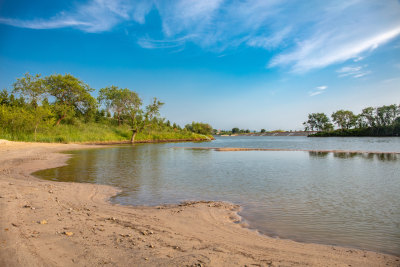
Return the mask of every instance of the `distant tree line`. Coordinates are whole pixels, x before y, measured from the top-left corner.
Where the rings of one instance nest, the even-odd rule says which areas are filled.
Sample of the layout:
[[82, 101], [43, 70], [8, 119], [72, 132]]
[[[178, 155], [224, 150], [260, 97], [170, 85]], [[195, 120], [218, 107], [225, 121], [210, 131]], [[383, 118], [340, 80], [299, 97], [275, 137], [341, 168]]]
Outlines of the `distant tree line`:
[[[308, 120], [303, 123], [306, 131], [321, 131], [314, 136], [398, 136], [400, 133], [400, 106], [395, 104], [390, 105], [386, 105], [375, 108], [371, 107], [364, 108], [360, 114], [355, 114], [351, 111], [347, 110], [339, 110], [331, 114], [331, 121], [325, 113], [312, 113], [308, 115]], [[334, 124], [338, 128], [335, 130]]]
[[212, 133], [212, 128], [207, 124], [194, 122], [183, 129], [175, 123], [172, 124], [164, 118], [160, 118], [160, 109], [164, 104], [155, 98], [147, 105], [143, 107], [143, 102], [137, 93], [129, 89], [111, 86], [100, 89], [97, 100], [91, 94], [94, 90], [87, 84], [70, 74], [54, 74], [42, 78], [40, 74], [34, 75], [27, 73], [14, 83], [10, 92], [5, 89], [0, 92], [0, 133], [5, 132], [12, 135], [23, 132], [34, 133], [35, 137], [39, 129], [56, 127], [63, 123], [72, 125], [78, 121], [82, 123], [95, 123], [109, 125], [130, 127], [131, 135], [130, 139], [133, 143], [137, 134], [149, 128], [156, 128], [162, 130], [190, 131], [207, 135]]
[[267, 131], [264, 129], [262, 129], [258, 132], [255, 130], [252, 131], [248, 129], [240, 129], [237, 127], [235, 127], [231, 129], [233, 130], [221, 130], [219, 131], [215, 129], [213, 131], [214, 134], [225, 135], [244, 135], [252, 133], [253, 134], [260, 134], [271, 133], [286, 132], [283, 130], [279, 130], [281, 129], [271, 131]]

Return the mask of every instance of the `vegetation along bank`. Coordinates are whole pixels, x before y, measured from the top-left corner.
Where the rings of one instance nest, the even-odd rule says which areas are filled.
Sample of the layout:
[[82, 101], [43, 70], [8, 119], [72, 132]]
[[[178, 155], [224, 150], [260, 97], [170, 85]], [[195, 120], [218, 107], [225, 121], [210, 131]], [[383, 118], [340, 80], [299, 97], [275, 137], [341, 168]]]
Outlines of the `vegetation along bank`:
[[[308, 115], [308, 120], [303, 123], [306, 131], [320, 131], [309, 136], [317, 137], [331, 137], [335, 136], [339, 137], [352, 136], [400, 136], [400, 106], [395, 104], [390, 105], [385, 105], [377, 108], [371, 107], [364, 108], [360, 114], [355, 114], [351, 111], [347, 110], [339, 110], [331, 114], [332, 122], [326, 114], [322, 113], [312, 113]], [[334, 123], [337, 127], [337, 129], [334, 128]]]
[[189, 141], [199, 141], [212, 139], [212, 127], [205, 123], [192, 122], [183, 128], [165, 118], [160, 117], [160, 109], [164, 104], [155, 98], [145, 107], [142, 100], [137, 93], [129, 89], [112, 86], [105, 87], [99, 90], [97, 98], [93, 97], [94, 90], [87, 84], [70, 74], [54, 74], [42, 78], [40, 74], [34, 75], [27, 73], [22, 78], [18, 78], [10, 90], [3, 89], [0, 93], [0, 139], [19, 141], [58, 142], [66, 143], [73, 142], [132, 142]]

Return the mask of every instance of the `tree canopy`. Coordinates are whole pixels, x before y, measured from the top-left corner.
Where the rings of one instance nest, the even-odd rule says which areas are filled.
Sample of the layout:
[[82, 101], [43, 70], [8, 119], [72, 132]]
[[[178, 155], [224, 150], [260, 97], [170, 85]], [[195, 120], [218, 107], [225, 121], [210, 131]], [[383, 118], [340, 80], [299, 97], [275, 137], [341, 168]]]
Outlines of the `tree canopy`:
[[143, 111], [142, 106], [143, 102], [137, 93], [126, 88], [120, 88], [116, 86], [111, 86], [100, 89], [98, 98], [100, 103], [103, 103], [109, 111], [113, 112], [117, 118], [119, 126], [124, 118], [126, 118], [132, 130], [131, 142], [133, 143], [137, 134], [151, 125], [151, 121], [159, 114], [160, 107], [165, 103], [160, 102], [157, 98], [153, 98], [153, 102], [146, 106]]
[[333, 126], [326, 114], [322, 113], [312, 113], [308, 115], [308, 120], [302, 124], [304, 125], [306, 131], [310, 130], [312, 131], [316, 130], [320, 131], [324, 131], [328, 130], [333, 129]]
[[[324, 135], [317, 135], [320, 136], [344, 136], [348, 135], [350, 136], [354, 135], [363, 136], [385, 136], [400, 135], [400, 105], [393, 104], [391, 105], [386, 105], [374, 108], [375, 107], [367, 107], [363, 109], [360, 114], [356, 115], [351, 111], [345, 110], [339, 110], [332, 113], [332, 121], [340, 128], [333, 133]], [[334, 129], [329, 126], [329, 119], [324, 113], [313, 113], [308, 115], [308, 120], [303, 123], [306, 130], [331, 131]], [[326, 122], [329, 127], [319, 127], [321, 121]], [[348, 131], [353, 130], [355, 131]]]
[[185, 126], [185, 130], [186, 129], [193, 132], [200, 134], [206, 135], [210, 135], [213, 133], [213, 129], [211, 125], [205, 123], [197, 122], [192, 122], [192, 124], [188, 124]]
[[124, 99], [126, 95], [127, 95], [129, 90], [125, 88], [126, 89], [123, 89], [113, 85], [114, 86], [111, 86], [100, 89], [99, 94], [98, 101], [103, 104], [104, 104], [108, 111], [109, 111], [116, 115], [118, 123], [118, 125], [121, 125], [122, 119], [121, 115], [123, 114], [123, 111], [125, 107], [124, 104]]
[[92, 97], [90, 93], [94, 90], [83, 82], [70, 74], [60, 75], [62, 74], [56, 74], [48, 76], [44, 79], [44, 83], [47, 91], [50, 96], [54, 98], [54, 109], [58, 117], [56, 125], [59, 125], [61, 121], [68, 116], [72, 116], [77, 113], [84, 114], [91, 110], [95, 108], [97, 104], [96, 100]]
[[40, 73], [33, 76], [28, 73], [27, 72], [23, 78], [17, 78], [17, 81], [13, 85], [13, 92], [19, 94], [24, 97], [27, 102], [35, 106], [37, 106], [46, 96], [47, 91], [45, 87], [44, 81], [39, 77], [41, 77]]
[[332, 121], [336, 124], [342, 129], [348, 129], [352, 127], [356, 124], [357, 118], [352, 111], [344, 110], [338, 110], [331, 115], [332, 119]]

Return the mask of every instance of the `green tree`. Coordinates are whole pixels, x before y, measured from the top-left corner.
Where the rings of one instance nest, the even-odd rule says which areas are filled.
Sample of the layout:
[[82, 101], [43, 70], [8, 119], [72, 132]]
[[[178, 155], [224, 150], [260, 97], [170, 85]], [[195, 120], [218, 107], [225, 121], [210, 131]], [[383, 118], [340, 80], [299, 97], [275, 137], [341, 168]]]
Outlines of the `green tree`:
[[184, 128], [195, 133], [206, 135], [210, 135], [213, 133], [213, 129], [211, 125], [205, 123], [197, 122], [192, 122], [192, 124], [187, 124]]
[[136, 92], [130, 91], [126, 98], [125, 107], [125, 111], [127, 115], [130, 119], [130, 124], [132, 132], [131, 143], [134, 143], [135, 138], [137, 134], [152, 125], [153, 118], [159, 115], [160, 107], [165, 104], [161, 102], [156, 98], [153, 98], [152, 103], [146, 106], [144, 111], [141, 109], [142, 101], [139, 97]]
[[354, 126], [355, 126], [357, 118], [352, 111], [344, 110], [338, 110], [331, 115], [333, 122], [338, 125], [341, 129], [348, 129]]
[[261, 133], [265, 133], [267, 131], [265, 129], [261, 129]]
[[107, 110], [112, 112], [116, 118], [119, 126], [120, 124], [121, 126], [123, 112], [126, 107], [125, 106], [125, 102], [124, 97], [129, 94], [129, 89], [123, 89], [113, 85], [114, 86], [107, 87], [100, 89], [99, 94], [98, 101], [102, 104], [104, 104]]
[[46, 87], [47, 92], [54, 98], [53, 108], [57, 116], [57, 120], [56, 125], [59, 125], [61, 121], [68, 116], [72, 116], [78, 112], [84, 114], [93, 109], [97, 104], [95, 99], [90, 94], [93, 90], [86, 84], [80, 80], [76, 78], [70, 74], [60, 75], [62, 74], [55, 74], [49, 76], [45, 78], [44, 82]]
[[5, 89], [3, 89], [0, 93], [0, 105], [9, 105], [9, 98], [8, 91]]
[[[19, 94], [28, 104], [25, 110], [32, 114], [31, 122], [34, 126], [34, 139], [36, 142], [37, 136], [37, 131], [39, 126], [42, 122], [47, 121], [52, 117], [52, 113], [47, 101], [44, 101], [47, 97], [47, 93], [44, 81], [39, 73], [33, 76], [28, 73], [27, 72], [23, 78], [17, 78], [17, 81], [13, 85], [13, 92]], [[43, 105], [39, 105], [43, 103]]]
[[377, 110], [372, 107], [366, 107], [368, 108], [364, 108], [359, 116], [360, 116], [361, 124], [362, 127], [375, 127], [377, 121], [375, 112]]
[[318, 131], [328, 131], [333, 129], [333, 125], [330, 122], [329, 118], [323, 113], [312, 113], [308, 115], [308, 120], [302, 124], [305, 126], [305, 130], [307, 131], [309, 130], [314, 131], [314, 129]]
[[236, 134], [240, 132], [239, 128], [235, 127], [236, 128], [232, 128], [232, 134]]
[[105, 104], [108, 110], [111, 110], [117, 118], [119, 126], [123, 118], [126, 118], [131, 128], [132, 134], [131, 139], [131, 143], [134, 143], [137, 134], [153, 124], [158, 123], [154, 118], [159, 115], [159, 110], [163, 103], [154, 98], [151, 104], [145, 107], [145, 110], [142, 109], [142, 100], [137, 93], [126, 88], [122, 89], [115, 86], [101, 88], [99, 96], [99, 101]]
[[399, 116], [400, 112], [399, 108], [397, 105], [393, 104], [393, 105], [386, 106], [386, 105], [379, 107], [376, 110], [376, 116], [377, 122], [379, 126], [386, 126], [393, 125], [396, 118]]
[[17, 81], [13, 85], [13, 93], [17, 93], [25, 99], [27, 103], [31, 104], [32, 106], [37, 107], [40, 103], [46, 96], [46, 90], [44, 81], [41, 77], [40, 73], [33, 76], [28, 73], [27, 72], [23, 78], [17, 78]]

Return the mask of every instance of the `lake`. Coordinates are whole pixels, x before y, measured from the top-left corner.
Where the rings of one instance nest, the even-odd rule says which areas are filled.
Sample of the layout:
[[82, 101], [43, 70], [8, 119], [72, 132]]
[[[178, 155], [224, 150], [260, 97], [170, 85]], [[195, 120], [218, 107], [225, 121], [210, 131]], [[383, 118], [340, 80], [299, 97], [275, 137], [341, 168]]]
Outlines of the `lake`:
[[359, 248], [400, 255], [400, 154], [376, 153], [346, 153], [295, 151], [239, 151], [225, 152], [205, 149], [196, 151], [190, 147], [220, 147], [319, 150], [335, 150], [389, 152], [400, 152], [400, 138], [318, 138], [296, 137], [218, 137], [215, 141], [198, 143], [179, 143], [126, 145], [69, 152], [73, 155], [66, 166], [34, 173], [39, 177], [50, 180], [94, 183], [112, 185], [122, 189], [121, 193], [112, 198], [112, 202], [129, 205], [155, 205], [173, 203], [189, 200], [219, 200], [232, 202], [243, 207], [240, 214], [249, 227], [271, 236], [301, 241]]

